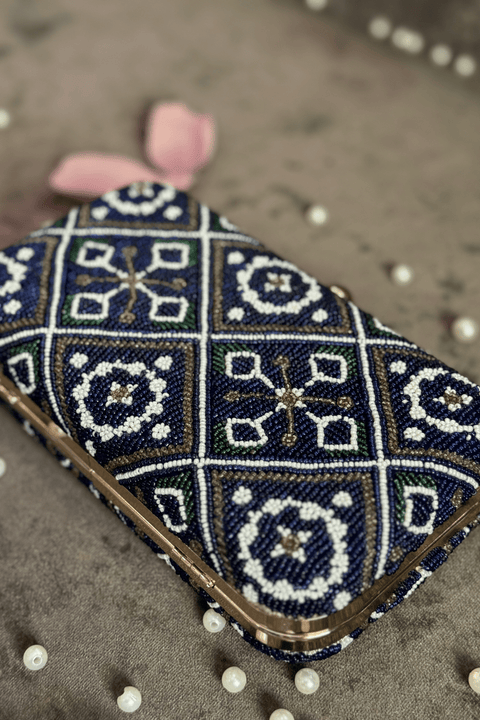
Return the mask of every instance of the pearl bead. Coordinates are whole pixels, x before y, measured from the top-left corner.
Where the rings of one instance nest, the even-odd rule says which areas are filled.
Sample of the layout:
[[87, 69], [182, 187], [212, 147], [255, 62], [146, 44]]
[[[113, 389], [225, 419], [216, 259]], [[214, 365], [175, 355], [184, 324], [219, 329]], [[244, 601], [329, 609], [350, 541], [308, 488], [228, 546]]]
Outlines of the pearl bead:
[[0, 458], [0, 477], [3, 476], [6, 470], [6, 463], [4, 459], [2, 458]]
[[452, 325], [451, 328], [452, 333], [456, 340], [463, 343], [469, 343], [474, 341], [478, 335], [478, 325], [473, 319], [466, 317], [460, 317], [455, 320]]
[[430, 53], [430, 58], [433, 63], [438, 66], [443, 67], [447, 66], [451, 61], [453, 56], [453, 52], [449, 46], [442, 44], [437, 44], [431, 48]]
[[480, 668], [476, 668], [470, 672], [468, 679], [469, 684], [472, 689], [478, 694], [480, 694]]
[[423, 37], [421, 34], [404, 27], [399, 27], [393, 31], [391, 40], [394, 46], [401, 50], [402, 50], [411, 54], [418, 54], [423, 50], [425, 42]]
[[472, 56], [467, 54], [463, 54], [458, 56], [454, 62], [454, 69], [457, 74], [463, 77], [468, 77], [472, 76], [475, 72], [477, 67], [477, 62]]
[[288, 710], [284, 709], [276, 709], [270, 716], [269, 720], [294, 720], [294, 717]]
[[229, 693], [236, 693], [241, 692], [245, 688], [246, 682], [246, 676], [243, 670], [235, 666], [233, 666], [224, 671], [222, 678], [222, 685]]
[[406, 285], [411, 283], [414, 277], [414, 273], [412, 268], [405, 264], [398, 264], [393, 267], [391, 271], [391, 278], [394, 283], [399, 286]]
[[124, 688], [123, 694], [117, 698], [117, 704], [120, 709], [124, 712], [131, 713], [135, 711], [140, 707], [142, 700], [141, 694], [139, 690], [133, 686], [129, 686]]
[[11, 117], [9, 113], [6, 109], [0, 109], [0, 129], [5, 129], [9, 126], [11, 119]]
[[308, 222], [312, 225], [319, 226], [324, 225], [328, 220], [329, 215], [327, 209], [320, 205], [313, 205], [307, 209], [306, 214], [306, 218]]
[[384, 40], [390, 36], [392, 29], [392, 25], [389, 19], [383, 16], [375, 16], [370, 22], [368, 26], [368, 30], [371, 36], [378, 40]]
[[331, 287], [330, 285], [330, 290], [339, 297], [347, 301], [351, 301], [352, 297], [351, 293], [345, 288], [338, 285], [332, 285]]
[[224, 629], [226, 622], [225, 618], [214, 610], [210, 609], [204, 613], [203, 618], [203, 624], [206, 630], [212, 633], [217, 633]]
[[23, 656], [23, 661], [26, 667], [30, 670], [36, 671], [42, 669], [46, 665], [48, 658], [48, 654], [46, 650], [43, 646], [39, 645], [33, 645], [28, 647]]
[[325, 9], [328, 4], [328, 0], [305, 0], [305, 3], [308, 8], [316, 11]]
[[298, 691], [304, 694], [308, 695], [312, 694], [318, 690], [320, 682], [318, 673], [310, 668], [305, 668], [298, 671], [295, 676], [295, 685]]

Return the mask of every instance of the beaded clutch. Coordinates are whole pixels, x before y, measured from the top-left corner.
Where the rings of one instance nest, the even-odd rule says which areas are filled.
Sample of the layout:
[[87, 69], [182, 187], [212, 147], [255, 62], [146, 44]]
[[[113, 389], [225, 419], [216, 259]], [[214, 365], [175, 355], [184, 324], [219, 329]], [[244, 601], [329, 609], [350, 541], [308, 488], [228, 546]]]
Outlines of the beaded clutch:
[[410, 595], [469, 533], [479, 517], [480, 399], [478, 387], [237, 229], [231, 223], [170, 186], [137, 183], [72, 210], [67, 217], [0, 252], [0, 395], [31, 434], [39, 436], [50, 451], [184, 578], [188, 580], [252, 645], [277, 658], [296, 662], [325, 658], [344, 648], [369, 625]]

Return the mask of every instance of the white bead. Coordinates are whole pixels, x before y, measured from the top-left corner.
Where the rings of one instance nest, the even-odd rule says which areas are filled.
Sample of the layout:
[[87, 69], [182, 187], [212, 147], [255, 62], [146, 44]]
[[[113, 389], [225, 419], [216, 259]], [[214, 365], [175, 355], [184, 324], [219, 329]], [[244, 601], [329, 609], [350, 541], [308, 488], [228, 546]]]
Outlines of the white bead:
[[32, 645], [24, 652], [23, 659], [25, 666], [29, 669], [34, 671], [42, 669], [46, 665], [48, 658], [48, 654], [46, 650], [43, 646], [37, 645]]
[[478, 335], [478, 325], [473, 319], [466, 317], [460, 317], [455, 320], [452, 325], [451, 328], [452, 333], [456, 340], [463, 343], [469, 343], [474, 341]]
[[236, 693], [240, 692], [245, 688], [246, 682], [246, 676], [243, 670], [235, 666], [233, 666], [224, 671], [222, 678], [222, 685], [229, 693]]
[[395, 47], [411, 54], [418, 54], [423, 50], [425, 42], [423, 36], [419, 33], [404, 27], [399, 27], [394, 30], [391, 39], [392, 42]]
[[433, 63], [438, 66], [443, 67], [447, 66], [451, 61], [453, 56], [453, 52], [449, 46], [442, 44], [437, 44], [431, 48], [430, 53], [430, 58]]
[[305, 668], [298, 671], [295, 676], [295, 685], [298, 691], [304, 694], [308, 695], [312, 694], [318, 690], [320, 682], [318, 673], [310, 668]]
[[117, 698], [117, 704], [120, 709], [124, 712], [131, 713], [135, 711], [140, 707], [142, 700], [141, 694], [139, 690], [133, 686], [129, 686], [124, 688], [123, 694]]
[[0, 458], [0, 477], [3, 476], [6, 470], [6, 463], [4, 459], [2, 458]]
[[383, 16], [375, 16], [370, 22], [368, 26], [368, 30], [371, 36], [378, 40], [384, 40], [390, 36], [392, 30], [392, 26], [391, 21], [387, 18]]
[[284, 709], [276, 709], [270, 716], [269, 720], [294, 720], [294, 717], [288, 710]]
[[214, 610], [210, 609], [204, 613], [203, 618], [203, 624], [206, 630], [212, 633], [217, 633], [224, 629], [226, 622], [225, 618]]
[[414, 277], [414, 273], [412, 268], [405, 264], [398, 264], [393, 267], [391, 271], [391, 278], [394, 283], [399, 286], [404, 285], [411, 283]]
[[305, 0], [305, 3], [308, 8], [316, 11], [325, 9], [328, 4], [328, 0]]
[[470, 672], [468, 679], [469, 684], [472, 689], [478, 694], [480, 694], [480, 668], [476, 668]]
[[313, 205], [307, 209], [306, 214], [306, 218], [309, 223], [313, 225], [318, 226], [324, 225], [327, 221], [329, 216], [327, 209], [320, 205]]
[[457, 57], [454, 63], [454, 69], [456, 73], [463, 77], [468, 77], [472, 76], [475, 72], [477, 67], [477, 62], [472, 56], [467, 54], [464, 54]]
[[6, 109], [0, 109], [0, 129], [5, 129], [9, 126], [11, 119], [11, 117], [9, 113]]

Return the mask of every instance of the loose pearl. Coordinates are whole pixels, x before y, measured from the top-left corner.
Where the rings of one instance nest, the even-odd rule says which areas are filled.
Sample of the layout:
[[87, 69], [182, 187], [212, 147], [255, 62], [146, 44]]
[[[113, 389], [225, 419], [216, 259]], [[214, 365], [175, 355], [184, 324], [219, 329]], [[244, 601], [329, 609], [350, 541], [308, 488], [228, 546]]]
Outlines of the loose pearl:
[[391, 271], [391, 278], [394, 283], [399, 286], [404, 285], [410, 284], [414, 278], [414, 274], [413, 269], [409, 266], [405, 264], [398, 264], [393, 267]]
[[453, 52], [449, 46], [443, 44], [439, 44], [432, 47], [430, 51], [430, 58], [433, 63], [438, 66], [443, 67], [447, 66], [451, 61], [453, 56]]
[[241, 692], [245, 688], [246, 682], [246, 676], [243, 670], [235, 666], [233, 666], [224, 671], [222, 678], [222, 685], [229, 693], [236, 693]]
[[139, 690], [133, 686], [129, 686], [124, 688], [123, 694], [117, 698], [117, 704], [120, 709], [124, 712], [131, 713], [135, 711], [140, 707], [142, 700], [141, 694]]
[[25, 666], [29, 669], [34, 671], [42, 669], [46, 665], [48, 658], [48, 654], [46, 650], [43, 646], [37, 645], [32, 645], [24, 652], [23, 659]]
[[480, 694], [480, 668], [476, 668], [470, 672], [468, 679], [469, 684], [472, 689], [478, 694]]
[[399, 27], [393, 31], [392, 38], [391, 38], [393, 45], [402, 50], [411, 54], [418, 54], [423, 50], [425, 42], [423, 37], [421, 34], [404, 27]]
[[0, 477], [3, 476], [6, 470], [6, 463], [4, 459], [2, 458], [0, 458]]
[[9, 112], [5, 109], [0, 109], [0, 129], [5, 129], [9, 126], [11, 119]]
[[454, 68], [455, 72], [461, 76], [466, 77], [470, 77], [475, 73], [477, 66], [477, 62], [472, 56], [467, 54], [464, 54], [457, 57], [454, 63]]
[[294, 717], [288, 710], [284, 709], [277, 709], [270, 715], [270, 719], [268, 720], [294, 720]]
[[210, 609], [204, 613], [203, 618], [203, 624], [206, 630], [212, 633], [217, 633], [224, 629], [226, 622], [225, 618], [214, 610]]
[[311, 669], [305, 668], [298, 671], [295, 676], [295, 685], [298, 691], [307, 695], [312, 694], [318, 690], [320, 681], [318, 673]]
[[392, 29], [392, 25], [389, 19], [383, 16], [375, 16], [370, 22], [368, 26], [368, 30], [371, 36], [378, 40], [384, 40], [390, 36]]
[[466, 317], [460, 317], [454, 321], [451, 327], [451, 331], [456, 340], [463, 343], [469, 343], [474, 341], [478, 335], [478, 325], [473, 319]]
[[308, 8], [312, 10], [316, 10], [316, 11], [325, 9], [325, 8], [328, 4], [328, 0], [305, 0], [305, 3]]
[[352, 298], [351, 294], [347, 289], [337, 285], [332, 285], [331, 287], [330, 285], [330, 290], [339, 297], [349, 302]]
[[313, 205], [307, 209], [306, 214], [306, 218], [309, 223], [313, 225], [318, 226], [324, 225], [327, 221], [329, 216], [327, 209], [320, 205]]

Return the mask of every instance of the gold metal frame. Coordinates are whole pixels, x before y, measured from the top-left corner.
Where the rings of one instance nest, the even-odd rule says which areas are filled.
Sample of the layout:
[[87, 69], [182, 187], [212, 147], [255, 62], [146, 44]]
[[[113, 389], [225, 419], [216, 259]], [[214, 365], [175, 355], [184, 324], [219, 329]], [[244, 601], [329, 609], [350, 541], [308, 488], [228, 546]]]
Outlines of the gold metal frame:
[[383, 602], [391, 602], [398, 586], [434, 547], [445, 547], [448, 551], [451, 538], [480, 515], [480, 495], [478, 491], [441, 526], [437, 527], [417, 550], [407, 555], [395, 573], [381, 578], [343, 609], [329, 616], [307, 619], [286, 617], [268, 612], [248, 601], [204, 562], [187, 546], [164, 526], [159, 519], [75, 442], [8, 379], [0, 371], [0, 399], [7, 403], [58, 449], [107, 499], [111, 501], [147, 535], [229, 614], [258, 641], [272, 648], [295, 652], [319, 650], [337, 642], [356, 629], [366, 625], [371, 614]]

